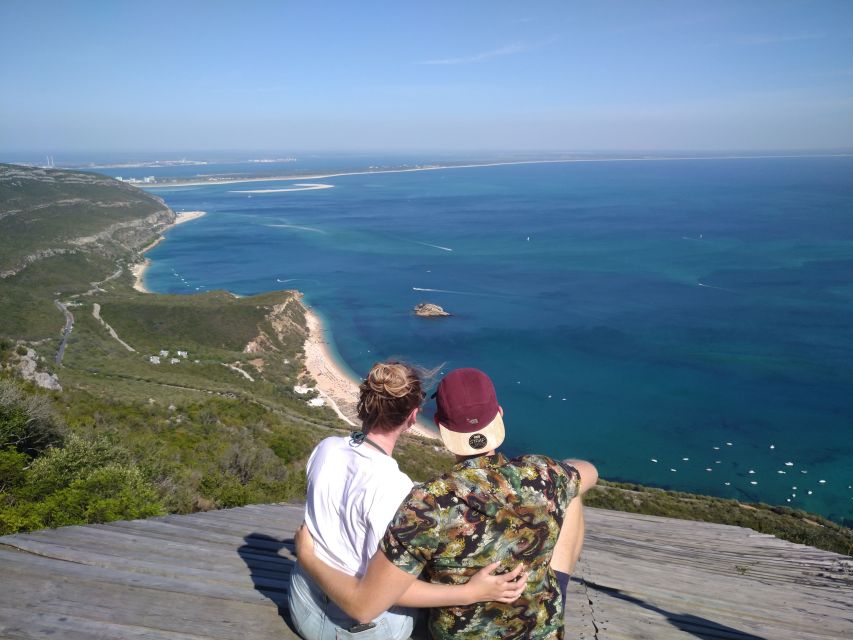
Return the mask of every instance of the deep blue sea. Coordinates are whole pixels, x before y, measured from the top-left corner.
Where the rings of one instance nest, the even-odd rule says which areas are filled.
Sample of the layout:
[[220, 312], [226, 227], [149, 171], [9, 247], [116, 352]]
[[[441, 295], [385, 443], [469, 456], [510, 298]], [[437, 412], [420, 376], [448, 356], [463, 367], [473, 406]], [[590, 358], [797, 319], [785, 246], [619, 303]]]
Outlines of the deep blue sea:
[[[293, 188], [294, 182], [263, 182], [152, 190], [176, 210], [205, 210], [208, 216], [168, 231], [168, 240], [151, 251], [146, 283], [154, 292], [189, 293], [221, 288], [245, 295], [277, 289], [298, 288], [326, 321], [341, 359], [360, 375], [375, 361], [394, 355], [427, 367], [480, 367], [494, 378], [508, 427], [506, 450], [590, 458], [605, 478], [798, 507], [850, 522], [853, 518], [853, 161], [847, 158], [762, 159], [586, 162], [503, 166], [343, 176], [308, 181], [334, 185], [324, 190], [248, 193], [241, 191]], [[422, 301], [438, 303], [454, 315], [443, 320], [414, 317], [411, 307]]]

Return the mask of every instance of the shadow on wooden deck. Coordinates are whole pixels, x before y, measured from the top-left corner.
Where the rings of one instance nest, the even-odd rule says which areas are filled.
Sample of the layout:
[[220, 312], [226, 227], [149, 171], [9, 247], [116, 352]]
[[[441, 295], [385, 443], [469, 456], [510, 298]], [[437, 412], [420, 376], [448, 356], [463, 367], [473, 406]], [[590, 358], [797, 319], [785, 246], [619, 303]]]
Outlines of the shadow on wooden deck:
[[269, 599], [276, 607], [277, 612], [293, 634], [297, 635], [292, 622], [287, 604], [288, 587], [282, 583], [281, 577], [286, 575], [288, 580], [294, 565], [294, 560], [278, 555], [283, 550], [287, 550], [292, 557], [294, 553], [294, 538], [278, 539], [262, 533], [254, 532], [244, 537], [245, 543], [237, 549], [237, 553], [248, 568], [250, 577], [256, 591]]

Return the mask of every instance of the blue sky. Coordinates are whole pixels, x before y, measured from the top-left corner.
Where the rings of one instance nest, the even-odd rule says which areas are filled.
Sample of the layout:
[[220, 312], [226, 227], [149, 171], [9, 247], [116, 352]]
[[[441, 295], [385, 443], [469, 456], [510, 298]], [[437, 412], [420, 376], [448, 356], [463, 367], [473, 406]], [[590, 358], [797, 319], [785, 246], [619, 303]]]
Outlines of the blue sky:
[[61, 151], [272, 150], [557, 150], [752, 150], [853, 148], [853, 0], [652, 0], [401, 2], [179, 1], [0, 1], [0, 155], [17, 150]]

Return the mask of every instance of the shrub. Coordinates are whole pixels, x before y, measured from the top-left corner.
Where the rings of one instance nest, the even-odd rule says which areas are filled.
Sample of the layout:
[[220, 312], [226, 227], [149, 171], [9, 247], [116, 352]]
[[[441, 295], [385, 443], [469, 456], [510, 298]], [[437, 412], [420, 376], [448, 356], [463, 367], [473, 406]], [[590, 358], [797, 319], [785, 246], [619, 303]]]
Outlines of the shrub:
[[30, 457], [11, 448], [0, 450], [0, 494], [6, 493], [18, 488], [25, 483], [26, 466]]
[[27, 491], [30, 498], [35, 498], [53, 493], [71, 485], [76, 480], [84, 478], [100, 467], [125, 464], [129, 462], [129, 453], [113, 445], [103, 438], [88, 440], [72, 434], [68, 439], [65, 447], [49, 449], [45, 454], [33, 462], [28, 476]]
[[5, 379], [0, 379], [0, 448], [14, 448], [18, 451], [30, 455], [36, 455], [49, 447], [62, 443], [65, 431], [64, 425], [54, 411], [50, 399], [44, 395], [27, 393], [15, 382]]
[[67, 487], [53, 493], [35, 507], [35, 512], [44, 526], [53, 527], [85, 523], [101, 523], [119, 519], [131, 519], [142, 518], [163, 514], [163, 508], [153, 487], [144, 479], [137, 467], [112, 464], [94, 470], [86, 476], [76, 479]]

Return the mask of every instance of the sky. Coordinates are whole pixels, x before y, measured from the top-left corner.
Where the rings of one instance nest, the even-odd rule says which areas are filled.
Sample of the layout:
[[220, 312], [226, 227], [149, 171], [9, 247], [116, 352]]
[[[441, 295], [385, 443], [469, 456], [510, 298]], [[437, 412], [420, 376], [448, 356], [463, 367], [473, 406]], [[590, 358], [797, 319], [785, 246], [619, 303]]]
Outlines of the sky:
[[415, 151], [739, 151], [832, 150], [853, 148], [853, 0], [619, 0], [364, 2], [117, 0], [1, 0], [0, 5], [0, 159], [22, 150], [45, 152], [220, 150]]

